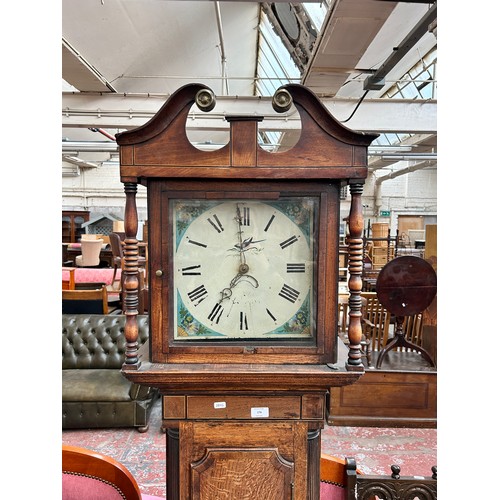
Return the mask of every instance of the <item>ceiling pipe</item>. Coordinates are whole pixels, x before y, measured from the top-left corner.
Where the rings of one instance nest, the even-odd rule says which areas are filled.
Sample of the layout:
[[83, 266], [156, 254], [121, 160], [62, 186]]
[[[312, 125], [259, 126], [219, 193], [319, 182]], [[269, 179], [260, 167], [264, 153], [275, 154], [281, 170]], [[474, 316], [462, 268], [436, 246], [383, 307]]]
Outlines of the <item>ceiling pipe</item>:
[[401, 161], [427, 160], [432, 161], [437, 161], [437, 153], [410, 153], [402, 155], [401, 154], [381, 153], [375, 153], [373, 154], [369, 152], [368, 154], [372, 156], [380, 156], [381, 161], [388, 161], [392, 162]]
[[385, 78], [387, 75], [420, 40], [430, 30], [430, 26], [437, 18], [437, 4], [433, 4], [417, 24], [397, 47], [394, 48], [392, 53], [380, 67], [372, 74], [365, 79], [363, 85], [364, 90], [381, 90], [385, 85]]
[[395, 171], [383, 176], [376, 178], [374, 188], [374, 205], [373, 216], [376, 217], [380, 212], [382, 205], [381, 185], [384, 181], [396, 178], [400, 176], [405, 175], [412, 172], [430, 167], [435, 166], [435, 164], [429, 164], [429, 161], [423, 161], [408, 167]]
[[381, 185], [384, 181], [396, 178], [400, 176], [405, 175], [414, 171], [430, 167], [436, 165], [430, 165], [428, 161], [423, 161], [405, 168], [398, 170], [392, 172], [388, 174], [377, 178], [374, 184], [377, 186]]
[[97, 128], [89, 127], [89, 131], [90, 130], [94, 132], [98, 132], [105, 136], [106, 137], [111, 140], [116, 141], [116, 140], [115, 136], [100, 128]]
[[62, 155], [62, 161], [75, 165], [79, 167], [88, 168], [98, 168], [99, 166], [98, 164], [80, 159], [80, 158], [72, 156]]
[[112, 142], [88, 141], [62, 141], [62, 151], [65, 152], [118, 152], [118, 145]]
[[228, 83], [227, 74], [227, 63], [225, 50], [224, 39], [222, 28], [222, 23], [219, 0], [214, 0], [214, 4], [216, 15], [217, 25], [219, 37], [221, 54], [222, 76], [222, 95], [229, 95]]

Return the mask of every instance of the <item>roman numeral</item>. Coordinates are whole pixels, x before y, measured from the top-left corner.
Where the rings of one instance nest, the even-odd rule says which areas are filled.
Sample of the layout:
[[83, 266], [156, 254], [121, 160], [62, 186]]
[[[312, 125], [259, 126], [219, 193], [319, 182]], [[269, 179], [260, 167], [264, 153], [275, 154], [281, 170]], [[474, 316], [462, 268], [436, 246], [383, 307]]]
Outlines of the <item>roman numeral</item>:
[[195, 306], [199, 304], [200, 302], [206, 298], [208, 292], [207, 291], [204, 286], [205, 285], [201, 285], [196, 288], [187, 294], [190, 299], [193, 302], [197, 300], [199, 301], [195, 304]]
[[243, 212], [242, 225], [245, 226], [249, 226], [250, 224], [250, 208], [248, 207], [243, 207]]
[[273, 222], [275, 218], [275, 215], [272, 215], [264, 229], [264, 232], [267, 232], [269, 228]]
[[223, 311], [223, 307], [219, 304], [221, 303], [216, 303], [214, 307], [208, 316], [208, 320], [214, 321], [215, 319], [216, 324], [218, 324], [221, 317]]
[[275, 321], [276, 321], [276, 319], [274, 315], [272, 314], [270, 310], [266, 308], [266, 311], [269, 316]]
[[201, 275], [201, 272], [195, 270], [200, 269], [201, 269], [201, 265], [194, 265], [192, 266], [185, 267], [181, 269], [182, 273], [182, 275], [186, 276], [190, 276]]
[[240, 331], [247, 330], [248, 330], [248, 325], [246, 313], [242, 312], [240, 312]]
[[295, 235], [280, 243], [280, 247], [283, 249], [287, 248], [289, 246], [298, 241], [298, 239]]
[[207, 245], [196, 241], [194, 240], [188, 239], [188, 243], [199, 246], [205, 248], [207, 248]]
[[305, 273], [305, 263], [287, 263], [287, 273]]
[[215, 221], [215, 222], [210, 218], [207, 219], [208, 221], [212, 226], [218, 233], [220, 233], [225, 230], [224, 229], [221, 223], [216, 214], [214, 214], [213, 217]]
[[294, 289], [286, 284], [284, 284], [281, 290], [278, 295], [292, 303], [295, 303], [300, 293], [300, 292]]

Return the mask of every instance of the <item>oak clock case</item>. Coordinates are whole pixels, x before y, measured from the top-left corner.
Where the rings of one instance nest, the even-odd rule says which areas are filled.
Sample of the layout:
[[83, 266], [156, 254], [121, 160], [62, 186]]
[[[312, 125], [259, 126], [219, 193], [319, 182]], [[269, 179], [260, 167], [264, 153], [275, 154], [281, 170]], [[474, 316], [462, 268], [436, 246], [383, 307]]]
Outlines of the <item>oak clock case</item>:
[[320, 359], [327, 363], [334, 354], [335, 345], [325, 342], [327, 328], [332, 322], [325, 318], [324, 293], [317, 294], [328, 282], [333, 293], [336, 269], [329, 267], [330, 280], [325, 278], [325, 245], [338, 245], [332, 219], [321, 217], [321, 213], [332, 213], [331, 208], [338, 199], [337, 186], [317, 183], [259, 183], [229, 184], [221, 191], [221, 183], [204, 183], [205, 191], [191, 189], [180, 181], [175, 188], [162, 190], [162, 215], [167, 224], [162, 226], [162, 248], [168, 248], [166, 267], [168, 276], [167, 297], [162, 302], [166, 319], [163, 330], [165, 350], [169, 356], [178, 355], [176, 361], [192, 362], [191, 353], [217, 354], [219, 360], [238, 362], [236, 355], [242, 354], [241, 362], [252, 362], [248, 355], [262, 355], [259, 362], [283, 362], [287, 353], [305, 356], [303, 362], [308, 363]]
[[[167, 430], [167, 498], [172, 499], [211, 499], [215, 490], [239, 499], [243, 490], [258, 498], [261, 484], [270, 489], [269, 498], [319, 499], [320, 438], [325, 419], [328, 388], [353, 384], [363, 373], [360, 342], [362, 247], [362, 185], [367, 176], [367, 147], [375, 137], [353, 132], [335, 120], [310, 89], [292, 84], [278, 90], [272, 101], [275, 111], [287, 112], [292, 99], [301, 119], [301, 135], [294, 148], [274, 154], [259, 147], [259, 124], [265, 116], [243, 115], [226, 116], [230, 131], [228, 144], [212, 152], [194, 148], [186, 136], [186, 124], [193, 103], [210, 112], [212, 99], [198, 99], [212, 93], [205, 85], [189, 84], [176, 91], [146, 125], [116, 136], [120, 149], [120, 175], [125, 189], [125, 302], [127, 351], [122, 373], [131, 381], [159, 388], [162, 395], [162, 427]], [[351, 195], [349, 255], [350, 299], [349, 350], [344, 368], [337, 354], [337, 315], [340, 188], [349, 183]], [[138, 260], [136, 199], [138, 183], [147, 187], [148, 217], [150, 349], [137, 347]], [[269, 477], [279, 478], [272, 487]]]

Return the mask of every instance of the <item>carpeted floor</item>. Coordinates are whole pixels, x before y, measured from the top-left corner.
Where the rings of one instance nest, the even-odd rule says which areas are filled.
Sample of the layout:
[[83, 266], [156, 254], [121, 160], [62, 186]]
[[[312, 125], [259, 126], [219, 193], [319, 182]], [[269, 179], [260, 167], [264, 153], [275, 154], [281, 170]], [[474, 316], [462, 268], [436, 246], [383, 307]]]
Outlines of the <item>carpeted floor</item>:
[[[390, 474], [390, 464], [400, 465], [402, 475], [412, 475], [431, 476], [431, 466], [437, 465], [437, 429], [382, 428], [354, 427], [335, 427], [325, 426], [322, 432], [322, 452], [340, 457], [354, 457], [360, 470], [365, 473], [382, 474]], [[111, 456], [125, 465], [135, 477], [143, 493], [166, 498], [166, 460], [165, 451], [166, 435], [161, 430], [161, 406], [159, 400], [153, 408], [148, 432], [142, 434], [133, 429], [66, 430], [62, 431], [62, 443], [87, 448]]]

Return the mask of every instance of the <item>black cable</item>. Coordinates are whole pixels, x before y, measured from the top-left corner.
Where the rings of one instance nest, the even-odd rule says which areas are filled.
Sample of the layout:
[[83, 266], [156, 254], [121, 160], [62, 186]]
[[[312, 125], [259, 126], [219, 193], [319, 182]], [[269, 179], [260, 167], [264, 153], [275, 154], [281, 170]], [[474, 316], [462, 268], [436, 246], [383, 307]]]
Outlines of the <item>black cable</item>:
[[354, 115], [360, 105], [366, 96], [369, 91], [370, 90], [366, 90], [364, 94], [361, 97], [350, 116], [346, 120], [342, 121], [339, 122], [341, 123], [345, 123], [351, 119]]

